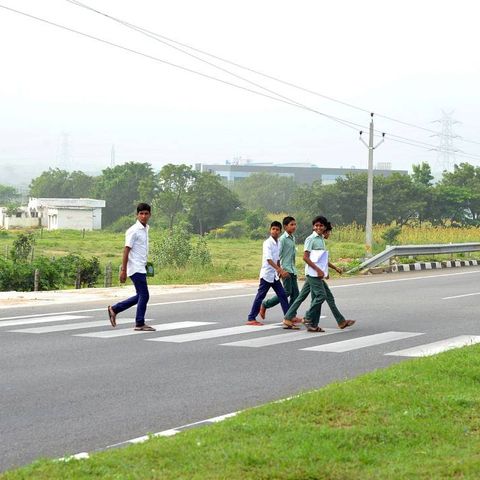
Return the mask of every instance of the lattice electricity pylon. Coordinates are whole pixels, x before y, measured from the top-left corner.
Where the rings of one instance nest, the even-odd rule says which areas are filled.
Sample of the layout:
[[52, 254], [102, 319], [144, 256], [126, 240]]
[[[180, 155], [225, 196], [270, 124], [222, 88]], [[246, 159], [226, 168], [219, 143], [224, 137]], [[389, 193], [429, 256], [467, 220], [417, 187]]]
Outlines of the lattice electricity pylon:
[[455, 163], [456, 158], [455, 154], [461, 152], [461, 150], [457, 149], [454, 144], [454, 138], [462, 138], [453, 132], [453, 125], [461, 123], [462, 122], [457, 121], [452, 118], [454, 111], [446, 112], [442, 110], [442, 118], [434, 121], [433, 123], [441, 123], [441, 132], [433, 135], [439, 137], [439, 147], [433, 150], [437, 150], [437, 168], [443, 171], [449, 171]]

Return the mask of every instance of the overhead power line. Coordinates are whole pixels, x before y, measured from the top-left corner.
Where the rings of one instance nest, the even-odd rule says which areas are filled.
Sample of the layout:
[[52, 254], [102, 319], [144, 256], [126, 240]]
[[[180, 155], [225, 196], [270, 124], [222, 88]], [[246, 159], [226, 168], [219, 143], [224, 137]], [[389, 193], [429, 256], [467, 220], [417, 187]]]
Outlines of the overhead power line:
[[[349, 120], [330, 115], [291, 99], [271, 90], [270, 91], [274, 96], [207, 74], [160, 58], [131, 48], [60, 24], [4, 5], [0, 4], [0, 8], [10, 11], [29, 18], [82, 36], [120, 49], [173, 67], [230, 86], [282, 103], [306, 110], [319, 115], [356, 131], [360, 129], [364, 130], [368, 127]], [[392, 133], [390, 140], [428, 150], [437, 150], [435, 146], [417, 140], [399, 136]], [[468, 154], [463, 153], [461, 156], [467, 156], [470, 158], [480, 159], [480, 155]], [[267, 90], [269, 90], [259, 84], [258, 87]], [[380, 131], [375, 131], [375, 135], [379, 135]], [[249, 81], [240, 76], [238, 77], [245, 81]], [[79, 4], [81, 2], [72, 2], [68, 0], [71, 3]], [[227, 70], [226, 73], [233, 74]], [[385, 131], [380, 133], [384, 135]]]
[[[86, 9], [127, 27], [159, 42], [198, 60], [221, 71], [229, 74], [250, 84], [262, 89], [283, 99], [309, 109], [306, 105], [283, 95], [260, 84], [252, 81], [203, 58], [189, 52], [183, 48], [175, 46], [180, 45], [208, 56], [232, 65], [257, 74], [300, 89], [305, 90], [304, 88], [265, 74], [223, 58], [214, 55], [156, 33], [94, 8], [77, 0], [64, 0], [67, 2]], [[436, 149], [436, 146], [419, 140], [412, 139], [397, 135], [391, 132], [382, 132], [375, 130], [376, 135], [383, 135], [388, 134], [390, 139], [397, 138], [399, 143], [414, 146], [418, 144], [427, 150]], [[307, 90], [310, 92], [329, 99], [330, 100], [355, 108], [361, 111], [370, 113], [370, 111], [352, 105], [342, 101]], [[438, 133], [434, 130], [427, 129], [423, 127], [418, 127], [431, 133], [436, 134]], [[465, 154], [470, 157], [479, 158], [474, 154]], [[383, 115], [375, 114], [379, 117], [392, 119]], [[402, 121], [398, 121], [406, 125], [413, 125]], [[352, 123], [349, 125], [358, 126]], [[457, 149], [454, 153], [458, 153]]]
[[[64, 0], [70, 3], [94, 12], [110, 19], [160, 42], [221, 70], [226, 71], [221, 67], [175, 46], [178, 45], [228, 64], [286, 85], [320, 97], [344, 106], [369, 114], [374, 110], [366, 109], [321, 93], [312, 90], [259, 71], [232, 61], [223, 57], [218, 56], [206, 51], [176, 40], [134, 24], [99, 10], [77, 0]], [[381, 118], [433, 134], [439, 134], [435, 130], [408, 122], [383, 114], [375, 113], [376, 117]], [[480, 145], [480, 141], [465, 139], [458, 136], [454, 136], [459, 140], [470, 143]], [[259, 86], [259, 85], [242, 77], [238, 77], [254, 85]], [[231, 75], [237, 76], [237, 75], [227, 70]], [[270, 91], [264, 87], [260, 86], [260, 88]]]
[[267, 98], [299, 108], [307, 110], [329, 119], [352, 129], [357, 130], [357, 128], [367, 128], [360, 124], [325, 113], [292, 100], [282, 99], [278, 93], [277, 96], [269, 95], [213, 76], [160, 58], [116, 43], [63, 25], [4, 5], [0, 3], [0, 8], [7, 10], [32, 19], [100, 42], [120, 49], [167, 65], [215, 81]]

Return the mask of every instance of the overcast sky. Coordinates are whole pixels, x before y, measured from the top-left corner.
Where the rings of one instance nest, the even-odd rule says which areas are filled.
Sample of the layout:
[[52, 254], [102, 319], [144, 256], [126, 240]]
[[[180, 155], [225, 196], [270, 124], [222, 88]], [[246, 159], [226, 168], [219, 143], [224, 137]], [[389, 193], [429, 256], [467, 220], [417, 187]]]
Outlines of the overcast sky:
[[[308, 162], [323, 166], [366, 167], [367, 149], [358, 141], [358, 133], [323, 116], [241, 90], [105, 44], [33, 20], [0, 8], [0, 163], [0, 183], [14, 183], [14, 179], [69, 161], [68, 168], [94, 172], [109, 166], [111, 146], [115, 144], [116, 164], [128, 161], [150, 162], [157, 168], [166, 163], [222, 163], [237, 156], [260, 162]], [[439, 130], [442, 110], [454, 112], [456, 134], [480, 143], [480, 94], [478, 7], [475, 1], [322, 1], [255, 0], [227, 1], [81, 0], [98, 9], [165, 36], [342, 101], [430, 129]], [[256, 90], [256, 88], [101, 16], [62, 0], [0, 0], [0, 5], [8, 6], [180, 65]], [[366, 126], [370, 115], [223, 64], [223, 67], [320, 112]], [[394, 169], [409, 169], [414, 162], [429, 161], [435, 170], [438, 153], [397, 143], [387, 138], [375, 153], [375, 162], [391, 162]], [[435, 145], [440, 141], [429, 133], [376, 117], [376, 129]], [[456, 140], [456, 147], [480, 157], [480, 144]], [[457, 156], [457, 160], [480, 165], [480, 160]], [[69, 134], [62, 151], [62, 132]]]

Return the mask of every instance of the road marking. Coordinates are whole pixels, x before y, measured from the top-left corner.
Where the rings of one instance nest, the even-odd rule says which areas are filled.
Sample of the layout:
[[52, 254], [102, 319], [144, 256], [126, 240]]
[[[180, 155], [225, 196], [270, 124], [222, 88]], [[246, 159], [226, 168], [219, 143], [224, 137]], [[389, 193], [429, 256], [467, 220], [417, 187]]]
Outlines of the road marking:
[[474, 293], [464, 294], [460, 295], [445, 297], [441, 299], [444, 300], [460, 298], [471, 296], [480, 295], [480, 292], [476, 292]]
[[454, 337], [440, 341], [422, 345], [415, 347], [385, 354], [391, 356], [419, 357], [430, 356], [452, 349], [480, 343], [480, 336], [464, 335]]
[[[100, 321], [82, 322], [76, 323], [57, 325], [52, 325], [40, 327], [36, 327], [23, 329], [9, 330], [9, 332], [23, 333], [40, 334], [82, 329], [108, 326], [110, 325], [108, 320], [104, 320]], [[117, 325], [126, 324], [135, 324], [135, 318], [123, 318], [117, 320]], [[153, 321], [147, 319], [147, 323]], [[80, 317], [73, 317], [76, 318], [82, 318]]]
[[446, 273], [435, 275], [418, 276], [407, 278], [387, 280], [372, 281], [368, 281], [360, 283], [349, 284], [343, 285], [329, 285], [331, 289], [334, 288], [345, 288], [359, 286], [365, 286], [379, 284], [389, 283], [410, 281], [428, 279], [434, 279], [444, 277], [456, 276], [461, 275], [480, 274], [480, 269], [475, 271], [462, 272], [452, 273]]
[[60, 315], [58, 316], [44, 316], [41, 318], [33, 318], [20, 320], [0, 321], [0, 328], [5, 327], [9, 327], [13, 326], [34, 324], [55, 322], [73, 320], [85, 318], [92, 318], [89, 316], [67, 315]]
[[[368, 281], [360, 283], [356, 283], [341, 285], [330, 285], [330, 288], [348, 288], [352, 287], [374, 285], [378, 284], [399, 282], [420, 280], [471, 274], [480, 274], [480, 270], [473, 271], [452, 273], [445, 273], [436, 275], [420, 276], [408, 278], [377, 281]], [[221, 300], [234, 298], [251, 297], [256, 295], [256, 292], [254, 293], [233, 295], [220, 297], [213, 297], [166, 302], [153, 303], [149, 303], [149, 306], [156, 306], [176, 304], [189, 303], [208, 301]], [[106, 307], [99, 308], [78, 310], [71, 311], [55, 312], [48, 313], [47, 315], [52, 315], [73, 314], [90, 312], [105, 311], [106, 313]], [[47, 314], [33, 314], [17, 316], [13, 316], [0, 318], [0, 326], [3, 320], [27, 318], [41, 317]], [[22, 308], [26, 306], [20, 306], [16, 308]], [[251, 288], [255, 288], [253, 284]], [[245, 289], [249, 287], [241, 287]]]
[[[378, 334], [371, 335], [343, 341], [310, 347], [301, 349], [301, 350], [312, 351], [331, 352], [340, 353], [372, 346], [421, 335], [424, 333], [412, 332], [401, 332], [391, 331]], [[317, 338], [321, 338], [320, 334]]]
[[185, 334], [151, 338], [147, 339], [149, 341], [181, 343], [200, 340], [217, 338], [226, 336], [257, 332], [271, 329], [280, 328], [281, 324], [270, 324], [272, 325], [254, 326], [245, 325], [241, 326], [217, 329], [210, 330]]
[[[107, 339], [139, 334], [153, 334], [156, 332], [140, 331], [136, 331], [132, 328], [118, 329], [113, 329], [97, 332], [93, 332], [73, 335], [73, 336]], [[180, 322], [175, 322], [159, 324], [150, 324], [155, 327], [157, 332], [174, 330], [186, 328], [191, 328], [199, 326], [210, 325], [217, 323], [215, 322], [207, 322], [185, 321]]]
[[[255, 296], [257, 293], [249, 293], [247, 294], [242, 294], [225, 296], [217, 297], [212, 297], [192, 299], [164, 302], [152, 303], [148, 303], [148, 306], [159, 306], [177, 304], [211, 301]], [[74, 314], [79, 313], [90, 312], [105, 311], [105, 315], [107, 315], [107, 310], [106, 306], [101, 308], [88, 309], [80, 310], [59, 312], [55, 312], [46, 314], [37, 314], [16, 316], [6, 317], [0, 318], [0, 326], [3, 322], [3, 320], [26, 318], [41, 317], [45, 315], [51, 315]]]
[[223, 346], [245, 347], [256, 348], [281, 344], [284, 343], [309, 339], [314, 339], [323, 338], [324, 336], [339, 333], [343, 333], [347, 330], [333, 329], [325, 329], [326, 331], [320, 335], [302, 330], [304, 331], [296, 331], [274, 335], [254, 338], [240, 341], [221, 344]]

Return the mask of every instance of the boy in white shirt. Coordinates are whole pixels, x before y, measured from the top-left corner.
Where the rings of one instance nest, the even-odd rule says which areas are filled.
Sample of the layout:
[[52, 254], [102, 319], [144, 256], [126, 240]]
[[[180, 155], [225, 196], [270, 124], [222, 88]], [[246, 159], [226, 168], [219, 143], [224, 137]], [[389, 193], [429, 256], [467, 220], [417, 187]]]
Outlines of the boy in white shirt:
[[125, 240], [125, 244], [122, 261], [122, 265], [119, 277], [120, 283], [125, 283], [127, 276], [132, 280], [136, 290], [136, 295], [118, 303], [112, 306], [108, 306], [108, 314], [112, 327], [116, 327], [116, 315], [121, 312], [137, 304], [137, 307], [134, 330], [141, 331], [155, 331], [155, 328], [145, 324], [145, 314], [149, 298], [149, 294], [147, 282], [146, 267], [148, 252], [148, 231], [149, 227], [147, 224], [151, 215], [151, 206], [145, 203], [140, 203], [137, 207], [137, 222], [126, 231]]
[[270, 236], [263, 244], [263, 251], [262, 266], [260, 272], [260, 284], [250, 312], [248, 318], [247, 325], [260, 326], [264, 324], [256, 320], [258, 314], [263, 300], [271, 287], [273, 288], [279, 300], [284, 314], [288, 311], [288, 299], [282, 284], [279, 279], [285, 277], [289, 274], [280, 267], [278, 239], [282, 229], [281, 222], [273, 221], [270, 227]]

